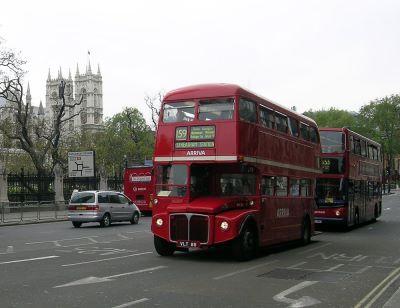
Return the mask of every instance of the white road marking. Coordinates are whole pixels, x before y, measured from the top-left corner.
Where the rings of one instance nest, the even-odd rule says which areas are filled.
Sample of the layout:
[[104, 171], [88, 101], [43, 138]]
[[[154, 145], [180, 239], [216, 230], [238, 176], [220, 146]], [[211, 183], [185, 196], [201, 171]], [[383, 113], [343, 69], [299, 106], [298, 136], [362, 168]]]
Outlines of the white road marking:
[[144, 253], [140, 253], [123, 256], [111, 258], [95, 260], [83, 262], [70, 264], [65, 264], [61, 266], [66, 267], [80, 265], [92, 263], [102, 262], [112, 260], [120, 259], [130, 257], [143, 255], [148, 254], [152, 254], [152, 252], [142, 252]]
[[239, 274], [245, 272], [250, 271], [257, 268], [262, 267], [276, 262], [279, 260], [275, 260], [268, 262], [256, 265], [256, 266], [251, 267], [240, 270], [226, 274], [212, 278], [215, 280], [217, 280], [233, 276], [237, 274]]
[[0, 265], [3, 264], [17, 263], [26, 262], [42, 260], [56, 258], [60, 257], [58, 256], [47, 256], [43, 257], [33, 258], [28, 259], [14, 260], [12, 261], [0, 262]]
[[167, 266], [156, 266], [158, 267], [148, 268], [131, 272], [124, 273], [105, 277], [93, 277], [93, 276], [74, 281], [66, 284], [55, 286], [52, 288], [59, 288], [64, 287], [75, 286], [84, 284], [88, 284], [106, 282], [113, 281], [115, 277], [116, 278], [122, 277], [125, 276], [149, 272], [165, 268], [167, 268]]
[[333, 271], [338, 268], [343, 266], [345, 264], [339, 264], [337, 265], [332, 267], [326, 270], [323, 270], [320, 272], [324, 272], [327, 271], [325, 272]]
[[5, 252], [1, 252], [0, 254], [9, 254], [14, 253], [14, 247], [12, 246], [8, 246]]
[[123, 305], [116, 306], [112, 308], [123, 308], [135, 305], [136, 304], [144, 302], [149, 300], [148, 298], [145, 298], [141, 299], [134, 301], [122, 304]]
[[285, 303], [290, 305], [291, 306], [287, 306], [292, 308], [299, 307], [303, 307], [315, 305], [320, 303], [322, 302], [318, 300], [309, 296], [304, 296], [298, 299], [294, 299], [286, 297], [286, 296], [290, 294], [317, 283], [317, 281], [304, 281], [274, 296], [273, 299], [276, 301]]
[[300, 254], [305, 254], [312, 251], [321, 249], [322, 248], [330, 245], [333, 243], [326, 243], [322, 245], [320, 245], [318, 246], [304, 251], [299, 253]]
[[[91, 236], [89, 237], [71, 238], [67, 239], [53, 240], [48, 241], [44, 241], [30, 242], [24, 244], [29, 245], [37, 244], [50, 243], [56, 243], [62, 241], [67, 241], [76, 240], [87, 239], [93, 242], [98, 242], [95, 240], [91, 238], [95, 237], [99, 237], [97, 236]], [[60, 245], [59, 243], [58, 245]]]
[[[371, 291], [356, 305], [355, 304], [354, 308], [366, 307], [364, 308], [371, 307], [371, 305], [385, 292], [388, 287], [400, 277], [400, 267], [394, 270], [382, 281]], [[377, 294], [372, 298], [371, 298], [376, 292], [377, 292]], [[369, 300], [368, 304], [366, 306], [365, 303]], [[377, 291], [380, 289], [378, 288], [383, 288], [378, 292]]]

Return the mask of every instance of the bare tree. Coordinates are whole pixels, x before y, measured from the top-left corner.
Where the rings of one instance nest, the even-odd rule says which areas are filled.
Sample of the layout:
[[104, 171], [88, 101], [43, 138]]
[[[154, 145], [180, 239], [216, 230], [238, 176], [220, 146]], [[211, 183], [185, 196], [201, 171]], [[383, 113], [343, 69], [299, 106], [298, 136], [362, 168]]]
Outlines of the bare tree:
[[151, 110], [152, 122], [153, 125], [155, 130], [157, 130], [157, 127], [160, 114], [161, 105], [163, 98], [164, 95], [160, 92], [154, 97], [150, 97], [149, 95], [146, 95], [145, 100], [145, 102], [149, 109]]
[[[52, 170], [56, 164], [63, 166], [64, 162], [60, 159], [60, 155], [59, 151], [60, 143], [62, 136], [64, 124], [71, 120], [80, 114], [80, 111], [71, 113], [67, 116], [67, 110], [75, 110], [75, 107], [81, 105], [83, 98], [83, 94], [78, 101], [72, 100], [70, 104], [66, 104], [65, 96], [71, 97], [72, 93], [70, 85], [67, 85], [64, 80], [62, 80], [59, 87], [59, 95], [60, 103], [55, 106], [54, 118], [50, 125], [50, 129], [45, 133], [41, 135], [50, 144], [50, 148], [52, 160]], [[40, 127], [46, 127], [44, 126], [37, 126]]]
[[[59, 147], [60, 141], [63, 131], [63, 124], [79, 114], [78, 112], [66, 116], [66, 110], [81, 104], [83, 97], [78, 101], [71, 104], [66, 104], [65, 99], [65, 90], [66, 86], [64, 82], [60, 85], [59, 99], [54, 110], [54, 118], [49, 120], [35, 118], [32, 111], [32, 107], [28, 102], [24, 103], [25, 91], [24, 93], [23, 79], [24, 73], [23, 66], [26, 62], [20, 59], [20, 57], [10, 50], [3, 50], [0, 54], [0, 97], [5, 101], [5, 105], [0, 106], [0, 117], [3, 113], [3, 118], [0, 123], [0, 131], [9, 139], [16, 142], [18, 146], [30, 156], [39, 176], [44, 175], [48, 169], [46, 165], [48, 154], [52, 157], [51, 166], [51, 170], [55, 164], [60, 162], [59, 153]], [[7, 113], [5, 117], [3, 110]]]

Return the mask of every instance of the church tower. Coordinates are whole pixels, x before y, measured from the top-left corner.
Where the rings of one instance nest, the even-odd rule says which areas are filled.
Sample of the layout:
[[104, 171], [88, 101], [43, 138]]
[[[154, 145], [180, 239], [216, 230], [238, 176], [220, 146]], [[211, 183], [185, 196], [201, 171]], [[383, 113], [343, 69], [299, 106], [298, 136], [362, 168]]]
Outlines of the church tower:
[[93, 74], [91, 70], [90, 60], [89, 63], [84, 74], [80, 74], [78, 64], [76, 69], [75, 80], [73, 81], [71, 76], [71, 72], [69, 71], [68, 79], [64, 79], [60, 68], [57, 78], [52, 79], [49, 71], [48, 77], [46, 83], [46, 118], [53, 118], [56, 105], [60, 102], [58, 90], [60, 84], [63, 79], [66, 83], [65, 94], [65, 99], [67, 104], [71, 105], [75, 102], [79, 102], [83, 95], [83, 99], [81, 104], [68, 109], [66, 113], [66, 117], [72, 116], [73, 114], [80, 113], [79, 115], [70, 119], [66, 126], [69, 131], [83, 130], [93, 132], [101, 131], [104, 130], [103, 117], [103, 111], [102, 78], [99, 66], [97, 73]]
[[104, 130], [103, 119], [103, 102], [102, 79], [99, 66], [96, 74], [92, 73], [90, 60], [84, 74], [80, 74], [78, 65], [75, 77], [75, 81], [76, 99], [79, 100], [83, 95], [83, 100], [80, 106], [81, 112], [79, 117], [81, 129], [93, 132]]
[[[73, 82], [70, 76], [66, 81], [62, 75], [61, 67], [60, 67], [57, 78], [51, 78], [50, 69], [49, 70], [48, 77], [46, 82], [46, 86], [45, 113], [46, 117], [50, 119], [54, 118], [55, 111], [59, 103], [60, 105], [59, 92], [59, 87], [62, 80], [66, 82], [66, 85], [64, 95], [66, 104], [72, 104], [74, 99], [73, 94]], [[69, 116], [71, 110], [67, 110], [66, 116]], [[73, 127], [69, 127], [70, 129]]]

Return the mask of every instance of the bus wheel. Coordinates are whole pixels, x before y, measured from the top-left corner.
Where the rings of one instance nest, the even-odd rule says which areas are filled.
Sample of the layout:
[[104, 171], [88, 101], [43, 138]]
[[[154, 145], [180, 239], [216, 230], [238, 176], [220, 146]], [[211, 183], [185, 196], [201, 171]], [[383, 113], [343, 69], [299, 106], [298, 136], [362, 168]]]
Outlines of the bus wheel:
[[232, 252], [235, 259], [239, 261], [246, 261], [252, 259], [255, 255], [258, 247], [257, 240], [257, 236], [254, 227], [250, 225], [246, 225], [241, 232], [237, 238], [233, 241], [232, 246]]
[[311, 241], [311, 227], [310, 222], [308, 218], [304, 218], [303, 221], [302, 225], [301, 238], [301, 243], [302, 245], [306, 245], [310, 243]]
[[167, 241], [157, 236], [154, 236], [154, 245], [156, 250], [159, 255], [164, 256], [170, 256], [174, 253], [175, 249], [175, 248], [174, 244], [170, 243]]

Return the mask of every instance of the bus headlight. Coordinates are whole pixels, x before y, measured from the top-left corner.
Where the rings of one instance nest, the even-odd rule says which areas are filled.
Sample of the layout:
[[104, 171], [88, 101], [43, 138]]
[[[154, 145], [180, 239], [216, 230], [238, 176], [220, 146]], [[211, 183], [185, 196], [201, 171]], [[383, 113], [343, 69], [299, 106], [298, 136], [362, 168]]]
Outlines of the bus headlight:
[[222, 231], [227, 231], [229, 228], [229, 223], [227, 221], [223, 221], [222, 223], [221, 221], [220, 227]]
[[157, 226], [161, 227], [163, 224], [163, 220], [160, 218], [159, 217], [156, 221]]
[[340, 216], [341, 214], [342, 213], [338, 210], [335, 212], [336, 216]]
[[158, 204], [158, 200], [156, 197], [153, 201], [154, 205], [157, 205]]

